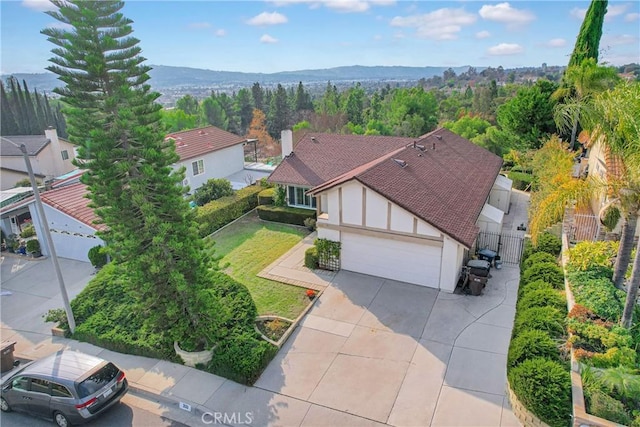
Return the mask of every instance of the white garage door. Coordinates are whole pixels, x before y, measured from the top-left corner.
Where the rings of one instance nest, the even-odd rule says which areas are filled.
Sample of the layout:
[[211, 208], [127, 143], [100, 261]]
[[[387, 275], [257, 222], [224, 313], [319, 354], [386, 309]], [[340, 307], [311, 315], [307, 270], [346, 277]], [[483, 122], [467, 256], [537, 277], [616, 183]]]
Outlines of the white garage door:
[[60, 233], [51, 233], [53, 242], [55, 246], [57, 256], [61, 258], [66, 258], [85, 262], [89, 262], [88, 255], [88, 251], [94, 246], [102, 244], [102, 241], [99, 239]]
[[441, 247], [399, 241], [343, 232], [342, 236], [341, 257], [341, 268], [347, 270], [435, 288], [439, 288], [441, 253]]

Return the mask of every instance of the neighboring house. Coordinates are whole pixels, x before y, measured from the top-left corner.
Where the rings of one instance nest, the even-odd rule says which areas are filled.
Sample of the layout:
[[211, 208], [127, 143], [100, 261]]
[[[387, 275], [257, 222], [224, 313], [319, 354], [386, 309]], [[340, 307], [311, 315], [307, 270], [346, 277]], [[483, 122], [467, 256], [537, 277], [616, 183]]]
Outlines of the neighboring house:
[[[605, 181], [611, 177], [619, 179], [622, 178], [624, 167], [622, 161], [611, 154], [609, 149], [598, 142], [591, 142], [588, 132], [582, 132], [579, 137], [580, 142], [582, 142], [586, 150], [583, 155], [578, 160], [576, 169], [580, 171], [579, 176], [594, 175]], [[597, 238], [602, 238], [603, 231], [599, 223], [599, 218], [601, 211], [606, 205], [610, 204], [611, 199], [607, 193], [602, 191], [602, 194], [595, 196], [591, 199], [591, 210], [596, 218], [598, 223], [598, 231], [594, 237]], [[635, 236], [640, 238], [640, 218], [637, 225]], [[621, 230], [620, 221], [613, 232], [619, 234]]]
[[44, 135], [12, 136], [1, 136], [0, 165], [0, 189], [4, 190], [15, 187], [16, 182], [29, 178], [24, 158], [20, 147], [23, 143], [26, 147], [34, 174], [37, 180], [43, 182], [54, 177], [62, 175], [75, 169], [72, 161], [75, 157], [75, 146], [66, 140], [59, 138], [55, 129], [46, 129]]
[[503, 217], [510, 203], [510, 180], [498, 175], [503, 159], [445, 129], [438, 129], [419, 138], [320, 134], [307, 134], [299, 141], [294, 151], [291, 131], [282, 132], [283, 160], [268, 180], [287, 187], [288, 205], [317, 210], [318, 237], [341, 242], [341, 269], [348, 270], [454, 292], [462, 266], [480, 231], [500, 232]]
[[180, 161], [175, 164], [173, 168], [177, 169], [184, 166], [186, 170], [183, 185], [189, 186], [191, 192], [204, 184], [208, 179], [223, 178], [230, 180], [234, 189], [238, 189], [253, 184], [257, 180], [268, 176], [270, 172], [245, 167], [244, 156], [244, 145], [248, 143], [247, 139], [236, 135], [213, 126], [171, 133], [166, 136], [166, 140], [174, 139], [177, 153], [180, 157]]
[[[86, 196], [88, 191], [85, 185], [81, 183], [74, 183], [40, 193], [43, 207], [57, 256], [87, 262], [89, 249], [97, 245], [104, 245], [103, 241], [95, 235], [96, 230], [104, 229], [104, 225], [94, 224], [96, 217], [93, 210], [88, 205], [90, 201]], [[1, 209], [1, 225], [6, 234], [16, 231], [16, 223], [20, 224], [25, 221], [33, 222], [41, 247], [42, 253], [46, 256], [51, 254], [45, 238], [41, 235], [42, 225], [35, 204], [35, 200], [32, 196], [26, 199]]]

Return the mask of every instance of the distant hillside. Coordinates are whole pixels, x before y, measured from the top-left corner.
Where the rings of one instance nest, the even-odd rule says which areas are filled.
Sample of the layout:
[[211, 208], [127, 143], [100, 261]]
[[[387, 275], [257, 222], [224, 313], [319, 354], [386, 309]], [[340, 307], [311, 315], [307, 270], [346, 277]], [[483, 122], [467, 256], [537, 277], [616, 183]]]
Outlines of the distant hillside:
[[[165, 90], [188, 87], [203, 87], [231, 85], [248, 85], [258, 82], [262, 84], [274, 84], [278, 83], [289, 84], [300, 82], [327, 82], [381, 80], [397, 81], [426, 79], [436, 75], [441, 75], [449, 67], [413, 67], [391, 66], [349, 66], [326, 69], [293, 71], [273, 73], [250, 73], [219, 71], [182, 67], [153, 65], [150, 74], [152, 87], [156, 90], [161, 92]], [[48, 72], [33, 74], [21, 73], [13, 74], [19, 81], [26, 80], [31, 90], [35, 89], [39, 91], [50, 92], [61, 83], [54, 74]], [[468, 70], [469, 66], [453, 68], [457, 75]], [[2, 80], [6, 81], [9, 75], [1, 75]], [[478, 72], [484, 68], [480, 67]]]

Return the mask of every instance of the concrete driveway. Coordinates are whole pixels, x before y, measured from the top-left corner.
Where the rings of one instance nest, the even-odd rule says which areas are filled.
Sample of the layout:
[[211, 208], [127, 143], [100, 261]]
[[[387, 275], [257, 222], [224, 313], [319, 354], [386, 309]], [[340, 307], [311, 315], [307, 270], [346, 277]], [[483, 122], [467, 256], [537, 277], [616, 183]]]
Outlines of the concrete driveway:
[[520, 425], [512, 413], [505, 395], [506, 375], [506, 358], [515, 310], [519, 272], [517, 268], [505, 266], [502, 270], [493, 270], [486, 289], [481, 296], [446, 294], [433, 289], [342, 271], [334, 279], [255, 385], [259, 388], [312, 403], [311, 409], [301, 425], [317, 426], [358, 425], [433, 426], [516, 426]]

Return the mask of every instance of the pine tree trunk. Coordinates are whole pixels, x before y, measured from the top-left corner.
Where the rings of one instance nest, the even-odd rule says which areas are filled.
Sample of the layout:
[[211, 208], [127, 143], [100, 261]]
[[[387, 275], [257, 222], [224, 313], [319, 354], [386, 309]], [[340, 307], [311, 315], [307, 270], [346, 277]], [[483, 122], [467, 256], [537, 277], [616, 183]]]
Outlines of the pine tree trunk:
[[624, 281], [626, 272], [631, 259], [631, 255], [633, 248], [633, 242], [637, 226], [638, 216], [636, 215], [628, 214], [623, 217], [623, 220], [621, 230], [621, 237], [620, 244], [614, 267], [613, 278], [614, 285], [619, 289], [624, 290]]
[[634, 307], [636, 306], [636, 302], [640, 285], [640, 238], [636, 250], [636, 255], [634, 260], [632, 273], [630, 282], [627, 289], [627, 295], [621, 321], [622, 326], [628, 329], [631, 327], [633, 318]]

